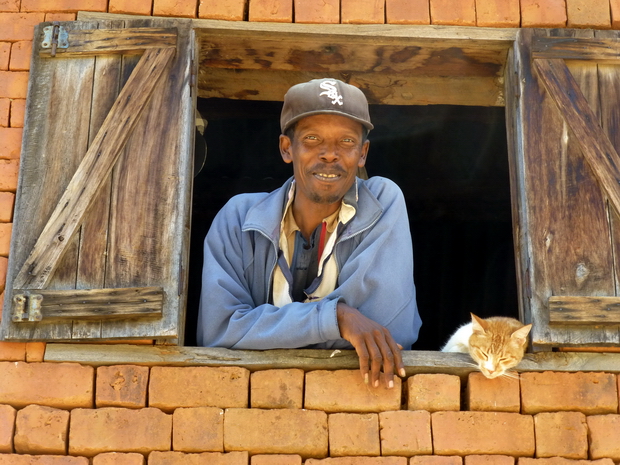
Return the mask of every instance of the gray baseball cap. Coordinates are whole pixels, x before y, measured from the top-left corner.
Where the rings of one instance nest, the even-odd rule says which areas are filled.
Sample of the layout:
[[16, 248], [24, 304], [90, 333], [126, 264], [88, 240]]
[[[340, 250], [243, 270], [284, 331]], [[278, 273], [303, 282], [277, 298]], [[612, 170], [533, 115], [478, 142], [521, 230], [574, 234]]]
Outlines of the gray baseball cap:
[[346, 116], [362, 124], [367, 130], [375, 128], [370, 121], [367, 99], [359, 88], [336, 79], [324, 78], [309, 81], [292, 86], [285, 95], [280, 121], [282, 134], [294, 123], [305, 117], [320, 114], [332, 114]]

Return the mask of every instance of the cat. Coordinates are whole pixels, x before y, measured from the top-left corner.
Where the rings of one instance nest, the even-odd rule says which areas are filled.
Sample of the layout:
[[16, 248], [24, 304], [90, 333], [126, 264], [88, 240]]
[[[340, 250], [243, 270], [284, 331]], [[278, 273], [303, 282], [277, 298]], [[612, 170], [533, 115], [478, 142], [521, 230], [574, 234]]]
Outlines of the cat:
[[469, 353], [484, 376], [491, 379], [501, 376], [510, 376], [505, 373], [517, 365], [523, 357], [528, 344], [528, 337], [532, 324], [524, 325], [516, 319], [505, 317], [491, 317], [484, 319], [478, 317], [472, 313], [472, 322], [461, 326], [450, 338], [441, 350], [443, 352], [456, 352]]

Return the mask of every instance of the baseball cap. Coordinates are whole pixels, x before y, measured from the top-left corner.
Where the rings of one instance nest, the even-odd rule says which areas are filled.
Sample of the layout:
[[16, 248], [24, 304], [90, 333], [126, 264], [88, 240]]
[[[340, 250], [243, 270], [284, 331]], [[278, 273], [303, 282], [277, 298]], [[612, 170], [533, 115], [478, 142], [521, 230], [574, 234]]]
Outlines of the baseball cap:
[[348, 117], [360, 123], [369, 130], [375, 128], [370, 121], [367, 99], [359, 88], [336, 79], [325, 78], [321, 79], [315, 79], [308, 82], [297, 84], [291, 87], [285, 95], [280, 121], [282, 134], [294, 123], [307, 116], [322, 114], [334, 114]]

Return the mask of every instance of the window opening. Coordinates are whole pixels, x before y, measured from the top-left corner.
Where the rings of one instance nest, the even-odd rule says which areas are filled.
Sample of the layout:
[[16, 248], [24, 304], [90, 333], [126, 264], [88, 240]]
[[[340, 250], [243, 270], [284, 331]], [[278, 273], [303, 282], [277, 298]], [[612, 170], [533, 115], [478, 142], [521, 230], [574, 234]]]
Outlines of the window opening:
[[[375, 130], [370, 133], [371, 146], [367, 166], [369, 176], [381, 175], [394, 180], [402, 189], [406, 199], [414, 244], [414, 269], [418, 304], [423, 323], [415, 350], [438, 350], [458, 326], [470, 320], [469, 311], [483, 317], [498, 315], [518, 317], [518, 303], [516, 283], [504, 108], [443, 105], [425, 106], [370, 105], [370, 111]], [[195, 335], [201, 279], [203, 241], [214, 216], [232, 195], [244, 192], [271, 191], [281, 186], [292, 173], [292, 168], [281, 161], [278, 147], [280, 102], [215, 99], [198, 99], [198, 109], [208, 122], [205, 132], [207, 155], [203, 170], [195, 177], [194, 184], [188, 301], [186, 325], [186, 345], [196, 345]]]

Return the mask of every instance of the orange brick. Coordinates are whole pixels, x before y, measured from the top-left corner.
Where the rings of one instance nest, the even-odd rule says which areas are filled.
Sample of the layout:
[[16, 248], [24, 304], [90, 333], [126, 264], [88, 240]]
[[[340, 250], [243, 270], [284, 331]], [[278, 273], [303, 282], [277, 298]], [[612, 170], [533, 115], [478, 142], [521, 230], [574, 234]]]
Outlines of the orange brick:
[[149, 405], [170, 412], [179, 407], [192, 407], [209, 406], [223, 408], [248, 406], [249, 380], [249, 371], [243, 368], [233, 367], [153, 367], [151, 371], [149, 386]]
[[337, 458], [315, 459], [305, 460], [304, 465], [407, 465], [407, 458], [403, 457], [335, 457]]
[[518, 459], [518, 465], [612, 465], [615, 463], [610, 459], [588, 460], [578, 460], [568, 459], [560, 457], [546, 458], [532, 459], [534, 458], [522, 458], [524, 457]]
[[76, 13], [46, 13], [45, 16], [45, 21], [48, 22], [59, 21], [57, 22], [75, 21], [76, 19]]
[[0, 70], [7, 70], [8, 68], [10, 55], [11, 43], [9, 42], [0, 42]]
[[519, 0], [476, 0], [476, 10], [477, 26], [482, 27], [520, 27], [520, 7]]
[[295, 23], [304, 23], [327, 24], [340, 23], [340, 0], [294, 0], [294, 5]]
[[0, 465], [88, 465], [89, 463], [88, 459], [84, 457], [52, 456], [41, 456], [10, 454], [5, 454], [7, 455], [0, 454]]
[[294, 455], [255, 455], [251, 457], [251, 465], [302, 465], [302, 460], [301, 456], [292, 454]]
[[293, 0], [249, 0], [249, 21], [282, 22], [290, 23], [293, 19]]
[[184, 452], [201, 452], [205, 451], [224, 452], [223, 444], [224, 436], [224, 410], [214, 407], [199, 407], [197, 408], [180, 408], [176, 409], [173, 415], [173, 450]]
[[13, 43], [11, 50], [11, 56], [10, 60], [9, 69], [13, 71], [26, 71], [30, 69], [30, 65], [32, 50], [32, 41], [21, 41]]
[[52, 407], [67, 409], [82, 407], [93, 407], [93, 394], [94, 372], [93, 367], [80, 365], [75, 363], [36, 363], [14, 362], [0, 362], [0, 403], [12, 405], [17, 408], [22, 408], [30, 404], [46, 405]]
[[92, 465], [145, 465], [145, 458], [142, 454], [136, 453], [122, 453], [111, 452], [107, 453], [100, 454], [94, 457], [92, 461]]
[[464, 458], [464, 465], [514, 465], [515, 461], [514, 457], [507, 456], [493, 455], [471, 455]]
[[555, 27], [565, 27], [567, 20], [566, 5], [565, 0], [520, 0], [521, 10], [521, 27], [544, 27], [548, 28]]
[[475, 0], [430, 0], [430, 8], [431, 24], [438, 25], [476, 26], [476, 21]]
[[250, 379], [251, 392], [250, 390], [251, 407], [256, 408], [302, 408], [303, 402], [304, 371], [300, 369], [289, 369], [287, 370], [268, 370], [253, 372]]
[[383, 412], [379, 413], [380, 436], [381, 442], [381, 453], [384, 455], [393, 455], [406, 456], [432, 454], [431, 421], [430, 413], [427, 411], [418, 411], [398, 410], [400, 411]]
[[502, 377], [491, 379], [486, 378], [482, 373], [474, 372], [468, 376], [467, 391], [467, 402], [469, 410], [482, 411], [489, 411], [520, 412], [520, 388], [518, 374], [515, 373], [516, 378]]
[[462, 457], [458, 456], [415, 456], [410, 459], [410, 465], [462, 465], [463, 461]]
[[106, 452], [135, 452], [143, 454], [147, 454], [152, 451], [166, 451], [171, 449], [172, 417], [155, 408], [131, 409], [108, 407], [99, 409], [75, 409], [71, 411], [69, 442], [69, 454], [90, 457]]
[[8, 453], [9, 454], [13, 452], [13, 438], [15, 423], [16, 411], [11, 405], [0, 405], [0, 454]]
[[[19, 170], [19, 160], [0, 160], [0, 191], [6, 191], [15, 192], [17, 187], [17, 183]], [[0, 241], [2, 240], [0, 236]], [[10, 230], [9, 235], [10, 237]]]
[[441, 455], [468, 455], [489, 454], [519, 456], [534, 456], [535, 444], [533, 417], [514, 413], [496, 412], [432, 412], [431, 419], [434, 450], [434, 454]]
[[26, 362], [41, 362], [44, 360], [44, 356], [46, 347], [46, 342], [27, 342], [26, 345]]
[[589, 450], [591, 459], [610, 458], [616, 462], [620, 461], [620, 415], [596, 415], [587, 417], [587, 423], [589, 430]]
[[341, 23], [360, 24], [380, 24], [384, 23], [385, 17], [385, 0], [341, 0]]
[[16, 342], [0, 341], [0, 360], [5, 361], [25, 361], [26, 343], [22, 342]]
[[10, 120], [10, 126], [14, 128], [19, 128], [23, 127], [24, 123], [25, 105], [26, 99], [11, 99]]
[[430, 24], [430, 9], [429, 0], [386, 0], [386, 21], [390, 24], [405, 24], [426, 25]]
[[10, 249], [10, 244], [12, 229], [12, 223], [0, 223], [0, 256], [8, 257]]
[[141, 408], [146, 406], [146, 398], [149, 372], [149, 368], [140, 366], [130, 365], [120, 365], [116, 366], [97, 367], [96, 375], [96, 407], [114, 407]]
[[[3, 293], [5, 288], [8, 263], [8, 259], [5, 257], [0, 257], [0, 293]], [[2, 356], [0, 356], [0, 360], [3, 360]], [[25, 358], [21, 360], [27, 360], [27, 358]], [[25, 349], [26, 351], [27, 349], [27, 345]]]
[[149, 454], [148, 461], [148, 465], [199, 465], [203, 464], [214, 465], [247, 465], [249, 460], [248, 452], [231, 452], [227, 453], [213, 452], [207, 452], [199, 454], [187, 454], [179, 452], [153, 452]]
[[439, 411], [460, 410], [460, 379], [457, 375], [437, 374], [419, 374], [411, 377], [407, 380], [408, 406], [408, 410], [426, 410], [430, 412]]
[[86, 11], [92, 11], [107, 12], [107, 0], [21, 0], [21, 12], [76, 12], [81, 10]]
[[69, 411], [43, 406], [33, 405], [29, 405], [17, 413], [15, 430], [14, 445], [16, 453], [26, 454], [66, 455], [67, 447], [67, 435], [69, 424]]
[[328, 446], [328, 437], [327, 416], [325, 412], [314, 410], [288, 409], [275, 409], [271, 410], [230, 408], [226, 410], [224, 418], [224, 450], [229, 451], [248, 451], [251, 455], [258, 454], [298, 454], [305, 458], [321, 458], [327, 456]]
[[198, 16], [199, 18], [237, 21], [242, 21], [245, 19], [247, 0], [230, 0], [226, 1], [216, 0], [200, 0]]
[[44, 21], [44, 13], [0, 13], [0, 41], [8, 41], [33, 40], [34, 32], [34, 27], [39, 23]]
[[23, 128], [0, 128], [0, 158], [5, 159], [14, 159], [19, 158], [21, 147]]
[[521, 374], [521, 391], [522, 413], [531, 414], [547, 411], [579, 411], [587, 414], [618, 413], [618, 402], [617, 383], [614, 375], [605, 373], [569, 373], [551, 372], [537, 373], [530, 372]]
[[[0, 97], [10, 98], [13, 99], [18, 98], [25, 99], [27, 94], [28, 78], [28, 72], [8, 71], [0, 71]], [[1, 32], [1, 25], [0, 30]]]
[[9, 120], [10, 112], [11, 100], [7, 98], [0, 98], [0, 128], [9, 126]]
[[0, 12], [19, 12], [20, 0], [0, 0]]
[[566, 0], [568, 22], [566, 27], [587, 28], [611, 28], [610, 4], [608, 0]]
[[558, 456], [575, 459], [584, 459], [588, 458], [588, 449], [586, 416], [582, 413], [578, 412], [544, 412], [534, 416], [535, 433], [536, 443], [536, 457], [551, 457]]
[[151, 15], [153, 3], [153, 0], [109, 0], [108, 11], [109, 13], [124, 14]]
[[164, 16], [187, 17], [194, 18], [196, 16], [198, 0], [186, 0], [182, 1], [178, 0], [153, 0], [153, 16]]
[[375, 388], [365, 384], [361, 378], [359, 370], [339, 370], [333, 371], [319, 370], [306, 373], [306, 382], [304, 408], [322, 410], [328, 412], [347, 412], [358, 413], [400, 410], [402, 384], [400, 378], [394, 377], [394, 388], [388, 389], [382, 379], [379, 387]]
[[345, 413], [329, 414], [328, 420], [329, 436], [329, 453], [331, 457], [342, 456], [379, 456], [381, 452], [380, 446], [379, 431], [378, 414], [374, 413], [363, 414]]

